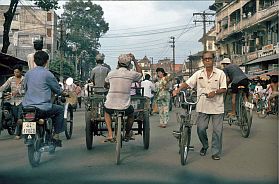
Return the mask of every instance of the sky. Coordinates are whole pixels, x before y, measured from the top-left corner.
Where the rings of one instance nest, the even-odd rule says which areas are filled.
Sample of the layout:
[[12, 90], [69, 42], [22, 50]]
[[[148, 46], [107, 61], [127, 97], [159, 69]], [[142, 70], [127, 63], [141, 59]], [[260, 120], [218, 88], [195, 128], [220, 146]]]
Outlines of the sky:
[[[188, 55], [197, 53], [203, 49], [202, 43], [198, 42], [203, 33], [203, 28], [201, 23], [194, 24], [193, 19], [194, 21], [193, 13], [200, 13], [204, 11], [213, 13], [207, 8], [215, 2], [213, 1], [186, 0], [188, 1], [91, 1], [94, 3], [98, 4], [103, 8], [105, 21], [109, 23], [109, 31], [100, 38], [101, 47], [99, 51], [105, 54], [105, 62], [115, 69], [117, 62], [117, 58], [120, 54], [129, 53], [133, 53], [137, 59], [141, 59], [145, 56], [149, 58], [153, 57], [154, 64], [161, 59], [168, 58], [172, 59], [173, 55], [173, 51], [169, 42], [171, 41], [170, 37], [175, 36], [175, 62], [182, 64]], [[61, 9], [56, 11], [59, 15], [63, 12], [63, 6], [67, 1], [62, 0], [58, 3]], [[0, 0], [0, 4], [8, 4], [10, 0]], [[24, 0], [19, 0], [24, 4], [31, 4], [25, 0]], [[214, 25], [213, 24], [207, 25], [207, 31]]]

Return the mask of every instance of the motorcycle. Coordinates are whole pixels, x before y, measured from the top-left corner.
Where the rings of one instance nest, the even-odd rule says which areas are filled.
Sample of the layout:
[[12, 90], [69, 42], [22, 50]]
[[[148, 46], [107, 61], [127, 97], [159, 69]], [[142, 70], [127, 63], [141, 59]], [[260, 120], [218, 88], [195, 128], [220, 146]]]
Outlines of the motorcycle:
[[14, 135], [17, 124], [16, 123], [16, 119], [13, 114], [12, 104], [11, 104], [5, 100], [7, 100], [11, 97], [10, 93], [6, 93], [0, 92], [0, 128], [0, 135], [2, 130], [7, 129], [7, 130], [10, 135]]
[[23, 107], [23, 114], [22, 135], [23, 135], [25, 139], [24, 143], [27, 145], [28, 149], [28, 155], [29, 163], [30, 163], [32, 167], [37, 167], [39, 164], [41, 158], [41, 154], [44, 152], [54, 153], [56, 146], [54, 138], [53, 140], [53, 135], [54, 129], [51, 117], [46, 118], [42, 118], [40, 117], [45, 117], [42, 111], [35, 107], [30, 106], [28, 107]]

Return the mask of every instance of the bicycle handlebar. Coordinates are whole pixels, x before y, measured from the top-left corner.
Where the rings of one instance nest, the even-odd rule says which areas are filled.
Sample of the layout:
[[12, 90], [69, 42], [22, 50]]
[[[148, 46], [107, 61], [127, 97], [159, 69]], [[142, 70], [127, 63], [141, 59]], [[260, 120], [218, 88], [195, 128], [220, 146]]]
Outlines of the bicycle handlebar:
[[[207, 93], [203, 93], [198, 96], [196, 101], [195, 102], [191, 102], [187, 101], [186, 95], [185, 91], [180, 91], [180, 93], [182, 93], [185, 103], [191, 105], [196, 105], [198, 102], [201, 96], [203, 95], [207, 96], [208, 94]], [[192, 96], [192, 95], [193, 94], [189, 95]]]

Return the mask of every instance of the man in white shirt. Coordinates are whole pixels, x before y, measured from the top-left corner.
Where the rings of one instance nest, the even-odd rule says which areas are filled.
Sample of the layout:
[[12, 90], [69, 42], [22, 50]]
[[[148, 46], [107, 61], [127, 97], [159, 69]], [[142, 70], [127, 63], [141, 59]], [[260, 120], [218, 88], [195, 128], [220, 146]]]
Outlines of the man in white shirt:
[[[113, 139], [111, 124], [112, 120], [111, 117], [115, 110], [123, 110], [128, 117], [127, 122], [125, 138], [128, 141], [131, 137], [131, 130], [133, 125], [134, 119], [133, 113], [134, 111], [133, 107], [131, 104], [131, 99], [130, 95], [131, 87], [132, 82], [136, 82], [140, 80], [142, 76], [142, 71], [140, 67], [135, 59], [134, 55], [130, 53], [131, 54], [121, 54], [118, 59], [118, 69], [113, 71], [109, 72], [105, 80], [106, 83], [109, 83], [109, 89], [104, 106], [105, 112], [105, 120], [108, 131], [107, 141], [111, 142]], [[131, 60], [135, 63], [136, 71], [130, 71]]]
[[147, 74], [146, 73], [144, 81], [141, 82], [141, 87], [145, 88], [144, 89], [144, 95], [147, 99], [146, 104], [145, 103], [146, 107], [144, 108], [149, 109], [150, 113], [151, 113], [152, 106], [151, 99], [153, 96], [152, 92], [156, 91], [155, 90], [155, 85], [154, 83], [150, 81], [150, 76], [151, 75]]
[[[222, 140], [223, 122], [224, 106], [223, 93], [225, 93], [227, 88], [226, 79], [225, 73], [221, 70], [213, 67], [213, 54], [209, 52], [203, 52], [203, 63], [205, 68], [198, 71], [193, 74], [186, 82], [181, 84], [177, 92], [184, 88], [197, 88], [197, 95], [200, 97], [196, 107], [196, 112], [198, 112], [197, 123], [197, 132], [200, 140], [203, 146], [200, 152], [200, 156], [205, 156], [208, 148], [208, 139], [206, 129], [207, 131], [210, 118], [212, 118], [213, 131], [212, 138], [212, 160], [220, 160], [220, 156], [222, 149]], [[207, 94], [205, 97], [204, 95], [200, 96], [203, 93]]]
[[[43, 49], [43, 40], [34, 40], [33, 44], [34, 46], [35, 52], [27, 55], [27, 59], [29, 70], [30, 70], [36, 67], [37, 66], [34, 61], [34, 54], [38, 51], [42, 51]], [[45, 67], [46, 68], [48, 68], [48, 62]]]

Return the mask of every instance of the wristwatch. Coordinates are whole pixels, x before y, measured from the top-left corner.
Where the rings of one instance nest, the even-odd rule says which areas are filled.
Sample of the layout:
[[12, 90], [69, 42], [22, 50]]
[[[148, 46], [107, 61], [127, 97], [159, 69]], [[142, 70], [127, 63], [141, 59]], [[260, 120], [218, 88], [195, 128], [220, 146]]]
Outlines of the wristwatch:
[[217, 94], [217, 91], [214, 91], [215, 95]]

